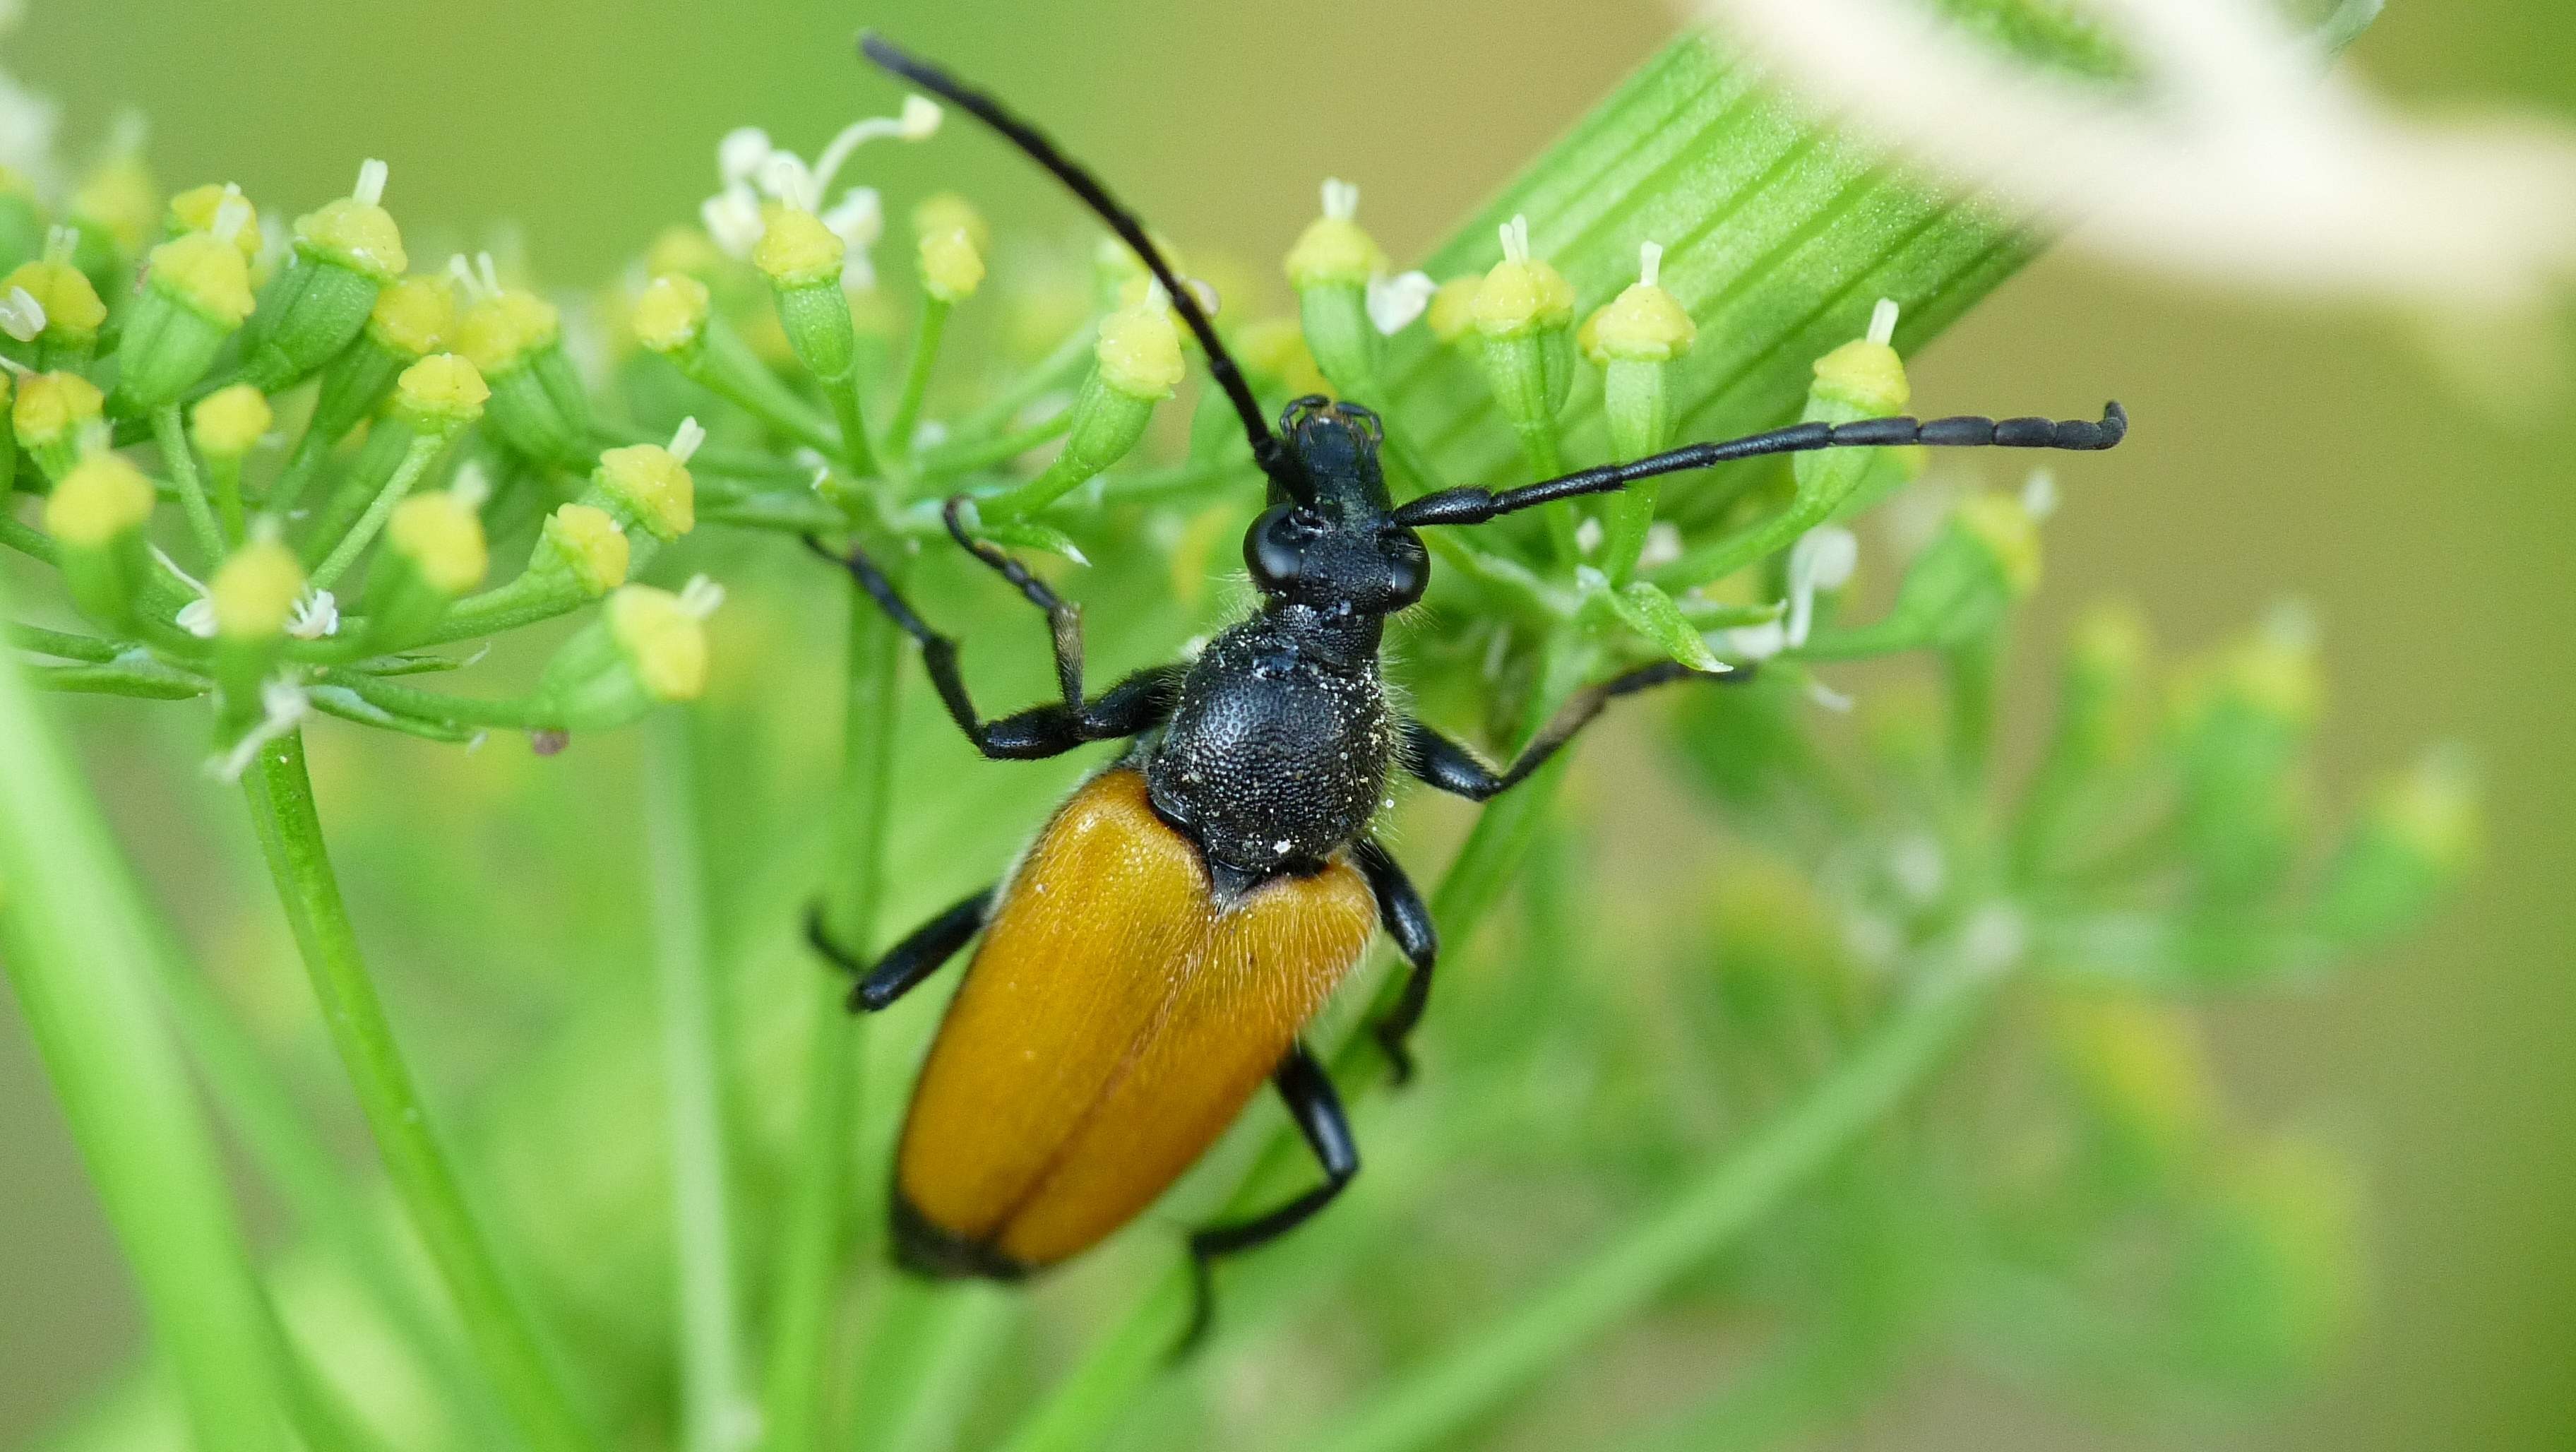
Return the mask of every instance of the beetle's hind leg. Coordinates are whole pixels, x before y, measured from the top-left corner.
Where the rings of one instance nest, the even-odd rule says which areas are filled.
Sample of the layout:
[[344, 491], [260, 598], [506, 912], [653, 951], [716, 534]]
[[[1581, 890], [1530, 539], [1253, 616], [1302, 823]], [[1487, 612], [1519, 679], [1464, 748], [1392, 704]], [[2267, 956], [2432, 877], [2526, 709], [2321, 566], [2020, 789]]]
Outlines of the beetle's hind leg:
[[821, 955], [855, 978], [848, 1005], [852, 1012], [872, 1012], [888, 1006], [930, 976], [969, 942], [985, 923], [996, 889], [988, 887], [954, 904], [904, 938], [872, 965], [831, 938], [819, 906], [807, 914], [808, 943]]
[[1401, 1085], [1411, 1079], [1415, 1066], [1408, 1046], [1410, 1034], [1422, 1018], [1431, 986], [1438, 949], [1437, 928], [1427, 906], [1402, 868], [1378, 841], [1367, 837], [1356, 846], [1353, 857], [1376, 897], [1380, 923], [1408, 962], [1408, 971], [1396, 1005], [1370, 1029], [1389, 1060], [1394, 1081]]
[[1359, 1156], [1343, 1107], [1327, 1072], [1301, 1044], [1292, 1047], [1273, 1074], [1274, 1085], [1325, 1174], [1325, 1182], [1267, 1212], [1241, 1220], [1202, 1228], [1188, 1238], [1192, 1275], [1192, 1304], [1189, 1322], [1174, 1355], [1186, 1355], [1203, 1340], [1213, 1321], [1213, 1263], [1217, 1258], [1256, 1248], [1294, 1229], [1328, 1205], [1359, 1171]]
[[982, 754], [993, 759], [1033, 759], [1058, 755], [1088, 742], [1131, 737], [1162, 723], [1176, 704], [1182, 668], [1175, 666], [1149, 668], [1127, 677], [1096, 699], [1085, 700], [1080, 614], [999, 548], [966, 535], [958, 516], [959, 500], [950, 500], [947, 513], [950, 532], [964, 548], [1007, 579], [1050, 617], [1053, 656], [1061, 699], [988, 721], [980, 717], [958, 667], [958, 641], [933, 630], [910, 605], [883, 570], [855, 544], [844, 554], [809, 536], [808, 547], [847, 570], [857, 584], [922, 650], [924, 664], [951, 718]]

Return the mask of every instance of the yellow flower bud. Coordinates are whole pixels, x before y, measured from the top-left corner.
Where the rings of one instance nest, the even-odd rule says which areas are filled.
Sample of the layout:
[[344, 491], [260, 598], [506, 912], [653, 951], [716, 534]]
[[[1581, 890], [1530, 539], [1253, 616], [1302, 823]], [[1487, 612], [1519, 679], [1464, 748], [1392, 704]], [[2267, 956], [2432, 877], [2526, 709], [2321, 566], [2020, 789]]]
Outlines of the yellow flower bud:
[[307, 581], [294, 552], [273, 538], [255, 540], [229, 555], [211, 580], [209, 591], [219, 638], [244, 642], [267, 640], [283, 633]]
[[1667, 362], [1687, 354], [1696, 337], [1696, 325], [1672, 293], [1656, 284], [1642, 282], [1626, 288], [1588, 322], [1591, 335], [1583, 350], [1596, 362]]
[[1911, 402], [1910, 383], [1900, 356], [1886, 343], [1862, 339], [1843, 345], [1814, 364], [1815, 392], [1847, 405], [1863, 417], [1903, 414]]
[[396, 381], [395, 408], [409, 421], [426, 430], [449, 432], [465, 427], [478, 419], [491, 393], [479, 371], [467, 358], [452, 353], [432, 354], [409, 366]]
[[159, 211], [158, 185], [141, 157], [128, 151], [105, 162], [84, 180], [71, 199], [69, 211], [75, 217], [103, 228], [121, 251], [130, 255], [141, 250]]
[[586, 504], [568, 503], [555, 510], [542, 527], [541, 547], [559, 561], [585, 593], [596, 598], [624, 583], [630, 563], [630, 543], [617, 522], [604, 510]]
[[646, 270], [650, 275], [683, 274], [702, 279], [720, 270], [728, 259], [702, 228], [676, 225], [665, 229], [655, 237], [646, 254]]
[[1146, 400], [1168, 398], [1186, 373], [1179, 337], [1169, 306], [1152, 300], [1118, 311], [1104, 318], [1094, 352], [1103, 382], [1131, 398]]
[[243, 382], [217, 390], [197, 402], [190, 411], [192, 436], [200, 449], [212, 457], [237, 458], [247, 454], [273, 425], [273, 412], [265, 396], [254, 386]]
[[763, 208], [764, 232], [752, 255], [756, 266], [778, 286], [791, 288], [810, 286], [839, 278], [846, 254], [846, 244], [812, 212], [772, 202]]
[[488, 550], [479, 514], [466, 500], [450, 490], [409, 497], [396, 507], [386, 525], [387, 546], [411, 562], [425, 582], [449, 597], [461, 596], [481, 583], [488, 569]]
[[151, 250], [147, 284], [184, 304], [219, 327], [227, 330], [239, 327], [255, 307], [249, 281], [247, 264], [237, 245], [206, 232], [191, 232]]
[[457, 316], [453, 286], [443, 277], [415, 277], [395, 282], [378, 294], [366, 326], [368, 333], [391, 353], [417, 358], [438, 350], [456, 328]]
[[560, 336], [560, 310], [533, 293], [516, 289], [499, 291], [471, 305], [456, 325], [456, 350], [485, 374], [496, 376], [517, 368], [529, 353], [554, 344]]
[[234, 245], [241, 251], [245, 264], [255, 262], [263, 245], [256, 209], [237, 189], [218, 184], [206, 184], [181, 193], [171, 199], [164, 229], [175, 236], [193, 232], [210, 233], [215, 229], [220, 211], [228, 198], [239, 199], [243, 220], [233, 235]]
[[978, 253], [989, 252], [992, 242], [989, 225], [978, 210], [963, 196], [954, 192], [940, 192], [924, 199], [913, 208], [911, 219], [916, 235], [922, 237], [950, 231], [963, 231]]
[[1990, 551], [2014, 597], [2025, 597], [2037, 587], [2042, 572], [2038, 525], [2017, 496], [2003, 493], [1980, 493], [1965, 500], [1958, 506], [1957, 518], [1961, 526]]
[[95, 334], [105, 321], [108, 312], [88, 278], [64, 260], [37, 260], [22, 264], [0, 281], [0, 295], [23, 287], [45, 311], [48, 332], [70, 337], [86, 337]]
[[654, 277], [636, 300], [629, 323], [639, 343], [652, 352], [667, 354], [692, 346], [702, 334], [711, 311], [710, 291], [704, 283], [685, 273], [673, 272]]
[[638, 681], [649, 696], [664, 703], [693, 700], [704, 691], [707, 672], [707, 647], [703, 621], [670, 592], [636, 584], [619, 589], [603, 610], [612, 637], [633, 668]]
[[962, 227], [924, 233], [919, 240], [919, 267], [923, 287], [930, 296], [942, 302], [955, 303], [972, 296], [985, 275], [985, 267], [979, 248], [968, 231]]
[[47, 497], [43, 514], [46, 530], [66, 547], [99, 548], [147, 523], [156, 502], [150, 482], [120, 455], [103, 451], [92, 454], [68, 472]]
[[104, 400], [100, 390], [79, 374], [58, 372], [33, 375], [21, 381], [12, 409], [13, 429], [19, 444], [33, 449], [74, 441], [82, 427], [102, 416]]
[[1314, 358], [1299, 323], [1288, 317], [1261, 318], [1243, 327], [1234, 343], [1246, 367], [1280, 382], [1293, 397], [1309, 394], [1330, 395], [1333, 391]]
[[1469, 307], [1475, 329], [1489, 339], [1518, 338], [1534, 331], [1571, 325], [1574, 299], [1571, 285], [1554, 267], [1529, 255], [1526, 220], [1517, 216], [1502, 229], [1505, 258], [1486, 274]]
[[1474, 326], [1473, 306], [1484, 280], [1481, 275], [1469, 274], [1447, 280], [1435, 292], [1427, 308], [1426, 323], [1436, 341], [1445, 344], [1456, 342]]
[[397, 223], [381, 205], [351, 197], [337, 199], [298, 219], [293, 228], [298, 249], [312, 256], [333, 261], [382, 285], [392, 284], [407, 270], [408, 260]]
[[606, 495], [643, 529], [665, 542], [688, 532], [694, 527], [694, 494], [692, 478], [685, 464], [671, 451], [659, 445], [646, 444], [611, 449], [602, 453], [593, 478]]
[[1319, 286], [1364, 286], [1371, 277], [1385, 273], [1392, 266], [1386, 254], [1368, 234], [1349, 218], [1327, 214], [1308, 224], [1285, 258], [1285, 273], [1292, 286], [1301, 289]]

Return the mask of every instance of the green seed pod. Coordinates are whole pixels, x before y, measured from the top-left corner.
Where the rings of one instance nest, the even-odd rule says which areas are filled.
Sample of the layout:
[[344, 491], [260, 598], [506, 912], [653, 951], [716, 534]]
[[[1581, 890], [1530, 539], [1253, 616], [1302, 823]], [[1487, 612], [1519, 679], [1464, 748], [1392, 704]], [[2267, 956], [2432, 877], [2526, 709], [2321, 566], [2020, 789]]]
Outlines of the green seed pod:
[[2451, 748], [2437, 751], [2411, 770], [2379, 786], [2364, 814], [2331, 858], [2318, 889], [2312, 916], [2318, 931], [2343, 948], [2362, 948], [2382, 943], [2422, 922], [2437, 902], [2477, 863], [2482, 835], [2478, 782], [2463, 752]]
[[2001, 494], [1980, 494], [1963, 501], [1931, 543], [1908, 566], [1886, 628], [1914, 643], [1948, 649], [1968, 644], [1999, 627], [2010, 607], [2037, 587], [2041, 568], [2037, 524], [2017, 497]]
[[272, 395], [311, 374], [347, 346], [367, 323], [379, 293], [401, 277], [408, 265], [398, 226], [379, 203], [387, 176], [383, 162], [365, 162], [353, 194], [296, 220], [294, 253], [289, 265], [267, 284], [245, 351], [244, 377]]
[[256, 700], [259, 682], [283, 651], [287, 627], [306, 588], [306, 575], [294, 553], [270, 532], [255, 538], [226, 557], [207, 586], [215, 627], [215, 674], [229, 701]]
[[656, 705], [693, 700], [703, 692], [708, 665], [704, 621], [722, 595], [698, 579], [681, 596], [640, 584], [621, 587], [607, 602], [598, 618], [568, 640], [546, 667], [536, 692], [548, 718], [571, 730], [611, 729], [634, 722]]
[[1357, 188], [1337, 180], [1326, 180], [1322, 192], [1322, 215], [1308, 225], [1287, 254], [1284, 270], [1299, 299], [1300, 320], [1307, 344], [1323, 374], [1345, 395], [1369, 393], [1375, 389], [1383, 361], [1384, 339], [1369, 314], [1367, 296], [1371, 280], [1385, 276], [1391, 265], [1384, 251], [1355, 221]]
[[2245, 906], [2264, 899], [2288, 878], [2305, 832], [2305, 805], [2299, 769], [2321, 705], [2323, 689], [2313, 623], [2302, 608], [2288, 605], [2274, 611], [2257, 630], [2204, 665], [2179, 702], [2177, 741], [2182, 851], [2195, 874], [2194, 889], [2203, 906], [2215, 910]]
[[457, 349], [479, 369], [491, 391], [489, 412], [494, 432], [507, 447], [529, 459], [559, 467], [576, 467], [590, 458], [590, 408], [561, 346], [559, 310], [530, 292], [499, 288], [487, 268], [481, 286], [482, 295], [466, 309], [457, 325]]
[[632, 564], [641, 565], [658, 547], [689, 532], [695, 525], [694, 484], [686, 463], [706, 437], [693, 418], [682, 422], [669, 448], [647, 444], [610, 449], [601, 454], [591, 482], [578, 502], [605, 511], [632, 541], [640, 534]]
[[[225, 342], [240, 328], [254, 306], [246, 264], [231, 234], [220, 232], [191, 232], [153, 248], [142, 291], [128, 315], [121, 347], [117, 399], [125, 411], [147, 412], [177, 402], [204, 374]], [[237, 229], [244, 218], [235, 211], [225, 221]]]
[[0, 282], [0, 296], [11, 303], [7, 327], [0, 330], [0, 354], [26, 366], [47, 369], [78, 368], [92, 358], [108, 312], [91, 280], [71, 263], [75, 233], [60, 227], [50, 233], [43, 258], [20, 265]]
[[149, 564], [145, 532], [156, 499], [149, 481], [120, 455], [100, 450], [63, 475], [45, 502], [45, 529], [57, 542], [61, 572], [76, 606], [93, 622], [114, 632], [131, 629], [134, 605], [148, 576]]
[[62, 372], [33, 375], [18, 382], [11, 407], [13, 430], [18, 444], [30, 453], [47, 479], [59, 482], [82, 461], [88, 436], [103, 415], [104, 400], [98, 388], [78, 373]]
[[1156, 403], [1171, 396], [1187, 367], [1170, 305], [1157, 292], [1104, 318], [1094, 350], [1096, 364], [1077, 396], [1063, 449], [1040, 476], [982, 505], [982, 515], [997, 522], [1030, 516], [1123, 459], [1142, 438]]
[[856, 332], [848, 299], [840, 286], [847, 245], [810, 211], [774, 202], [764, 209], [765, 229], [752, 259], [771, 283], [782, 326], [796, 357], [820, 380], [835, 384], [852, 378], [856, 364]]
[[399, 650], [428, 636], [455, 601], [479, 586], [488, 570], [488, 547], [474, 498], [458, 491], [442, 491], [408, 498], [395, 508], [387, 521], [384, 548], [369, 573], [364, 600], [370, 650]]
[[340, 440], [385, 402], [402, 372], [439, 349], [455, 330], [456, 314], [453, 286], [443, 277], [424, 277], [399, 280], [381, 291], [358, 338], [331, 360], [324, 370], [309, 432], [323, 447]]
[[1573, 294], [1571, 286], [1553, 266], [1530, 257], [1525, 219], [1517, 217], [1503, 228], [1505, 258], [1485, 276], [1469, 308], [1473, 326], [1483, 340], [1483, 364], [1498, 402], [1514, 424], [1525, 430], [1551, 422], [1563, 405], [1571, 385], [1573, 358]]
[[549, 588], [565, 590], [583, 598], [598, 598], [625, 583], [632, 564], [632, 546], [622, 526], [606, 510], [590, 504], [571, 503], [560, 506], [546, 519], [526, 567], [530, 577]]

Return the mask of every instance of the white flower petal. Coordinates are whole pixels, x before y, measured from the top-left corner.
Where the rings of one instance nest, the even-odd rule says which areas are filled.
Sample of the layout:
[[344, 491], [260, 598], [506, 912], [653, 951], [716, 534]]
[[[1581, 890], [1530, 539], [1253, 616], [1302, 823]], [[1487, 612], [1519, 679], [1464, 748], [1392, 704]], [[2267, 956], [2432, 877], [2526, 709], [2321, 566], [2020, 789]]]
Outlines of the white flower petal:
[[1422, 315], [1438, 286], [1425, 272], [1411, 271], [1391, 278], [1371, 278], [1366, 289], [1365, 306], [1372, 323], [1382, 335], [1393, 335]]

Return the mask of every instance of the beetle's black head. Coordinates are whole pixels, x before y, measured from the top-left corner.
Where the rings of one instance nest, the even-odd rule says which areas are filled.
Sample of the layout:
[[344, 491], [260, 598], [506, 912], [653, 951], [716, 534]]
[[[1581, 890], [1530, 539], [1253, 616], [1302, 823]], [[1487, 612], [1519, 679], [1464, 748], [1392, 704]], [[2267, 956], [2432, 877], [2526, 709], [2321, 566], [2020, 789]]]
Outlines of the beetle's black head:
[[1362, 613], [1383, 617], [1417, 602], [1428, 583], [1428, 556], [1416, 532], [1394, 521], [1378, 455], [1384, 436], [1381, 419], [1367, 408], [1311, 396], [1290, 403], [1281, 418], [1281, 434], [1311, 487], [1307, 502], [1277, 501], [1247, 531], [1243, 552], [1255, 586], [1275, 601], [1308, 605], [1328, 615]]

